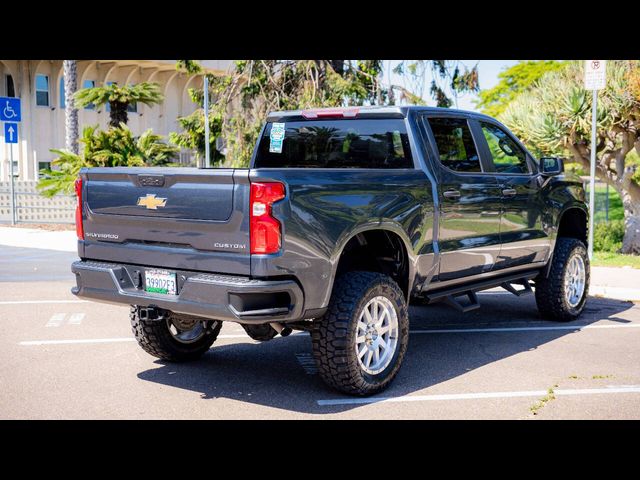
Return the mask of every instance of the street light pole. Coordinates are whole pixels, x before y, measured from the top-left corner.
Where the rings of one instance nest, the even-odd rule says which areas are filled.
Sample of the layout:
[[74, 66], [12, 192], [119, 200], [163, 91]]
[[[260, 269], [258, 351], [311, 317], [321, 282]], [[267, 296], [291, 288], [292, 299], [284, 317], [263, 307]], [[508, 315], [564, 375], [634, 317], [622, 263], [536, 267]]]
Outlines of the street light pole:
[[209, 82], [207, 74], [205, 72], [204, 79], [204, 110], [205, 132], [205, 168], [209, 168], [211, 166], [210, 159], [210, 139], [209, 116]]

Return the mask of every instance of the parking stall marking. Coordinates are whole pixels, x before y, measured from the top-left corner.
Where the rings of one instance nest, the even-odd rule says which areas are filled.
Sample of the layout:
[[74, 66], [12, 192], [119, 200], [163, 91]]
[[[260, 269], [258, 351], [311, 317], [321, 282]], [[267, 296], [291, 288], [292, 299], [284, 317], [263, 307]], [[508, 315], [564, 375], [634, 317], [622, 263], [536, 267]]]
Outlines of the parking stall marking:
[[57, 313], [53, 315], [52, 315], [45, 325], [45, 327], [59, 327], [62, 323], [63, 322], [66, 315], [65, 313]]
[[22, 300], [18, 301], [0, 301], [0, 305], [7, 305], [40, 304], [67, 304], [86, 303], [90, 303], [89, 301], [81, 300]]
[[[479, 328], [457, 329], [444, 329], [412, 330], [409, 334], [431, 334], [454, 333], [486, 333], [507, 332], [519, 333], [533, 331], [564, 330], [570, 330], [577, 331], [597, 329], [639, 328], [640, 328], [640, 323], [630, 323], [628, 324], [584, 325], [566, 326], [530, 327]], [[19, 345], [28, 346], [51, 345], [76, 344], [84, 344], [126, 342], [135, 341], [134, 337], [121, 337], [123, 338], [99, 339], [80, 339], [58, 340], [45, 340], [25, 341], [19, 342]], [[250, 338], [245, 334], [227, 334], [218, 336], [219, 339], [225, 339]], [[290, 336], [298, 336], [309, 335], [309, 332], [299, 332]]]
[[296, 358], [298, 362], [304, 370], [307, 375], [314, 375], [318, 373], [316, 364], [311, 353], [296, 353]]
[[[547, 390], [532, 390], [530, 391], [494, 392], [485, 392], [454, 394], [410, 395], [394, 397], [341, 398], [317, 400], [316, 403], [320, 406], [330, 406], [383, 403], [417, 402], [434, 401], [444, 401], [467, 400], [488, 399], [530, 397], [537, 397], [549, 394]], [[559, 396], [606, 394], [635, 393], [640, 393], [640, 385], [622, 385], [620, 386], [609, 386], [605, 388], [577, 389], [553, 389], [553, 395]]]
[[74, 313], [76, 314], [71, 314], [67, 322], [70, 325], [80, 325], [86, 314], [82, 313]]

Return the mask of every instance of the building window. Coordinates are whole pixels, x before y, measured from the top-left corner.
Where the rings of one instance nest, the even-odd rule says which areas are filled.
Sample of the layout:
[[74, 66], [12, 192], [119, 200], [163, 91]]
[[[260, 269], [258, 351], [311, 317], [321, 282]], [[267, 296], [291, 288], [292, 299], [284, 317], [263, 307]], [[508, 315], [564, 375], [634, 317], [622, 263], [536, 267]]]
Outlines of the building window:
[[38, 175], [39, 177], [42, 175], [41, 172], [43, 170], [49, 170], [51, 167], [51, 162], [49, 161], [39, 161], [38, 164]]
[[6, 96], [9, 97], [15, 97], [15, 90], [13, 78], [11, 75], [7, 74], [6, 76], [5, 74], [5, 88]]
[[49, 78], [47, 75], [37, 74], [36, 77], [36, 83], [35, 81], [36, 89], [36, 106], [49, 106]]
[[[84, 80], [83, 85], [83, 89], [92, 88], [96, 87], [95, 86], [95, 80]], [[92, 102], [84, 107], [85, 110], [95, 110], [95, 106]]]
[[60, 106], [61, 108], [65, 108], [66, 104], [65, 99], [65, 94], [64, 77], [61, 77], [60, 82]]

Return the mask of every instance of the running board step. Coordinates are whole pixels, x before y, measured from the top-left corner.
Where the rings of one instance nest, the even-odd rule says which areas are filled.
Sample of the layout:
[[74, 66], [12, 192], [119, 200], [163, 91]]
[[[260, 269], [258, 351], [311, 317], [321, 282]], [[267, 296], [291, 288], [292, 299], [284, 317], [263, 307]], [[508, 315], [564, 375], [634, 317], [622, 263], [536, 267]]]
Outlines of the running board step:
[[[464, 285], [426, 292], [423, 297], [428, 303], [443, 302], [463, 313], [477, 309], [480, 305], [476, 293], [483, 290], [497, 287], [501, 287], [513, 294], [517, 296], [522, 296], [533, 292], [530, 281], [538, 275], [539, 270], [523, 272], [515, 274], [488, 279]], [[459, 301], [460, 298], [466, 296], [469, 302], [465, 304]], [[523, 289], [516, 289], [513, 285], [522, 285]]]
[[[480, 306], [476, 293], [473, 291], [468, 291], [461, 294], [455, 295], [449, 295], [443, 298], [443, 302], [448, 305], [454, 308], [462, 313], [466, 313], [473, 310], [478, 309]], [[467, 304], [463, 304], [457, 299], [464, 296], [468, 297], [469, 303]]]
[[[528, 279], [522, 279], [518, 281], [504, 282], [500, 286], [504, 289], [518, 297], [534, 293]], [[514, 288], [514, 285], [521, 285], [525, 288], [519, 289]]]

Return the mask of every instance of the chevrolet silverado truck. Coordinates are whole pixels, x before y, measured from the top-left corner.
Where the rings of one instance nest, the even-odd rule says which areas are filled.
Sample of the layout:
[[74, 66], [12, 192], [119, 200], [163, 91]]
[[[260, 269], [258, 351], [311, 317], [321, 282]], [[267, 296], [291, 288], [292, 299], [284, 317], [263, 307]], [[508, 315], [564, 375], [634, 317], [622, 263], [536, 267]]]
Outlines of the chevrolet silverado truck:
[[296, 330], [310, 332], [313, 353], [321, 378], [330, 386], [348, 394], [369, 395], [384, 390], [398, 373], [409, 341], [409, 301], [425, 304], [442, 301], [463, 312], [479, 307], [477, 292], [499, 286], [518, 296], [534, 291], [539, 313], [548, 320], [571, 321], [583, 311], [589, 284], [589, 261], [586, 248], [588, 211], [581, 179], [564, 171], [562, 159], [550, 157], [537, 160], [501, 122], [477, 113], [425, 107], [395, 106], [303, 110], [271, 113], [261, 131], [249, 168], [83, 168], [76, 183], [78, 202], [76, 217], [79, 260], [71, 265], [78, 285], [71, 290], [78, 297], [104, 302], [131, 305], [130, 316], [134, 336], [145, 351], [168, 362], [197, 359], [210, 349], [225, 321], [240, 323], [252, 339], [264, 342]]

